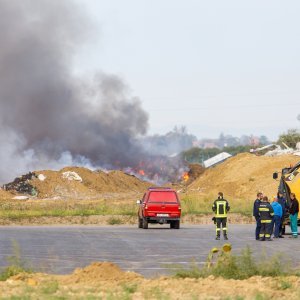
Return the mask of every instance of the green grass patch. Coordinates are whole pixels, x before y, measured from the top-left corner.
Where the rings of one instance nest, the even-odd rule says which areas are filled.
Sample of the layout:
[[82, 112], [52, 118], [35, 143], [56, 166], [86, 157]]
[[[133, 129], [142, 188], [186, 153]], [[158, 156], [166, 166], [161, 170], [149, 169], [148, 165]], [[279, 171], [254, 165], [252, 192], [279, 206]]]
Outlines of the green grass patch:
[[9, 219], [13, 221], [27, 218], [48, 217], [62, 217], [73, 216], [112, 215], [134, 216], [137, 212], [137, 204], [119, 203], [115, 201], [98, 200], [85, 202], [86, 201], [74, 201], [70, 200], [66, 201], [60, 200], [50, 201], [45, 201], [41, 203], [40, 201], [36, 203], [32, 202], [8, 202], [0, 203], [0, 218]]
[[57, 281], [51, 281], [46, 283], [41, 287], [41, 292], [44, 294], [49, 295], [53, 294], [58, 291], [59, 285]]
[[4, 281], [8, 279], [10, 277], [24, 272], [29, 273], [33, 272], [31, 268], [27, 267], [27, 263], [25, 261], [21, 259], [21, 252], [20, 247], [16, 241], [12, 241], [12, 252], [13, 254], [11, 256], [7, 257], [7, 262], [10, 264], [1, 271], [0, 276], [0, 281]]
[[[272, 257], [262, 257], [262, 261], [255, 261], [252, 255], [251, 249], [248, 247], [242, 251], [240, 255], [233, 255], [228, 248], [223, 250], [225, 246], [230, 244], [225, 244], [222, 249], [214, 248], [212, 249], [208, 256], [207, 261], [205, 266], [201, 268], [193, 262], [189, 268], [176, 270], [175, 277], [182, 278], [203, 278], [212, 275], [216, 277], [222, 277], [226, 279], [238, 279], [240, 280], [249, 278], [253, 276], [263, 276], [274, 277], [292, 275], [296, 275], [297, 271], [292, 271], [282, 260], [280, 256], [277, 255]], [[283, 284], [284, 287], [289, 285], [288, 284]]]

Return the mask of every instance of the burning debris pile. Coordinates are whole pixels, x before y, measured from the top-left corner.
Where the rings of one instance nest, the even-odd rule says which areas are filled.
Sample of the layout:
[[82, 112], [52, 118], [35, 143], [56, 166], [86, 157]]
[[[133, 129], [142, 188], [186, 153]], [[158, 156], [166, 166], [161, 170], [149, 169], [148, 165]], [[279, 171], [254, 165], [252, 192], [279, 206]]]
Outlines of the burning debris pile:
[[27, 194], [33, 196], [37, 196], [37, 191], [36, 189], [30, 182], [36, 178], [38, 178], [38, 176], [33, 172], [28, 172], [30, 173], [21, 176], [14, 179], [14, 181], [3, 185], [3, 190], [15, 192], [23, 194]]
[[178, 157], [173, 158], [162, 156], [150, 156], [139, 163], [136, 167], [129, 168], [124, 168], [123, 171], [129, 174], [134, 175], [143, 180], [149, 181], [157, 185], [162, 185], [166, 183], [180, 183], [183, 179], [184, 173], [189, 172], [189, 165], [184, 161]]

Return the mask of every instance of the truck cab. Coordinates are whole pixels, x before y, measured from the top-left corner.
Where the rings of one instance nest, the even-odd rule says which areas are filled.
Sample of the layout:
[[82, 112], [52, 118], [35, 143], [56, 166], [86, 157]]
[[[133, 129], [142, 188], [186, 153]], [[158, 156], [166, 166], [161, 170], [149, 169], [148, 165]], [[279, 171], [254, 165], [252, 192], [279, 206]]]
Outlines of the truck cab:
[[[278, 190], [279, 191], [283, 194], [287, 202], [289, 208], [291, 201], [290, 196], [291, 192], [295, 194], [298, 201], [300, 200], [300, 162], [298, 162], [295, 166], [291, 167], [287, 167], [283, 168], [281, 172], [281, 176], [280, 177], [278, 172], [273, 173], [273, 179], [279, 179], [279, 183]], [[289, 214], [287, 213], [286, 212], [285, 225], [289, 224], [289, 217], [288, 219]], [[300, 224], [300, 219], [298, 214], [298, 224]]]
[[150, 187], [145, 193], [142, 200], [138, 200], [136, 204], [139, 204], [138, 217], [138, 228], [148, 229], [148, 224], [151, 223], [166, 224], [170, 224], [170, 229], [179, 229], [180, 227], [181, 207], [177, 192], [173, 189], [166, 187]]

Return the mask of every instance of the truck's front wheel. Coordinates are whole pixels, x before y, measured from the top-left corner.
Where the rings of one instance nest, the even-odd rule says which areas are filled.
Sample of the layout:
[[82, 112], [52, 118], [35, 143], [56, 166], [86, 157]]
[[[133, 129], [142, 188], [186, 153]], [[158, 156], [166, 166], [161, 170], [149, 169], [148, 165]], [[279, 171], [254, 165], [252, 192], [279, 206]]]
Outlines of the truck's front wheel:
[[139, 217], [138, 218], [138, 228], [143, 228], [143, 219]]
[[143, 218], [142, 223], [142, 228], [144, 229], [148, 229], [148, 222], [146, 218]]

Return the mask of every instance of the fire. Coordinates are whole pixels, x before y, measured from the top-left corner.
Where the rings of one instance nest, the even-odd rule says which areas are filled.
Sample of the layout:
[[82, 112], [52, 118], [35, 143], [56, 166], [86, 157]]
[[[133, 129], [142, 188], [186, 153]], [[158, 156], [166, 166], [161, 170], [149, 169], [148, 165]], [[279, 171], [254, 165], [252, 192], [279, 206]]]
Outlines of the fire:
[[182, 176], [182, 178], [185, 182], [189, 180], [189, 176], [188, 172], [184, 172]]
[[138, 171], [139, 175], [144, 176], [145, 176], [145, 171], [141, 169]]

